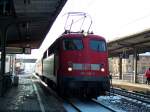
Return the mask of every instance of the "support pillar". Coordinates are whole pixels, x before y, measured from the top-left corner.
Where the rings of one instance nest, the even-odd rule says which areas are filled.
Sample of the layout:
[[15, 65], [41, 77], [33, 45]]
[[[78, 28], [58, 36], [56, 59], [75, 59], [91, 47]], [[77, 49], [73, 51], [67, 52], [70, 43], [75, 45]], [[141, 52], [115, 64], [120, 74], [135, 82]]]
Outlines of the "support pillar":
[[122, 80], [122, 57], [119, 57], [119, 79]]
[[134, 60], [133, 58], [134, 64], [134, 83], [137, 83], [137, 48], [134, 48], [134, 58], [133, 56]]
[[7, 77], [5, 73], [5, 68], [6, 54], [6, 45], [7, 33], [9, 26], [13, 23], [15, 23], [14, 19], [10, 17], [4, 16], [5, 17], [1, 17], [0, 20], [1, 21], [0, 24], [0, 49], [1, 55], [0, 53], [1, 57], [1, 61], [0, 66], [1, 66], [0, 75], [0, 96], [3, 96], [5, 91], [7, 90], [7, 82], [10, 77], [9, 74]]
[[6, 48], [6, 32], [5, 27], [0, 27], [1, 36], [0, 34], [1, 42], [1, 46], [0, 44], [1, 52], [1, 64], [0, 77], [0, 96], [2, 96], [4, 92], [5, 88], [4, 87], [4, 81], [5, 67], [6, 53], [5, 46]]
[[1, 40], [1, 47], [0, 45], [1, 49], [1, 70], [0, 73], [2, 77], [5, 73], [5, 62], [6, 58], [5, 60], [6, 56], [6, 49], [5, 51], [6, 43], [6, 34], [5, 36], [6, 33], [5, 28], [1, 28], [0, 32], [1, 30], [1, 36], [0, 34]]
[[15, 19], [15, 13], [13, 0], [1, 0], [1, 7], [0, 22], [0, 44], [1, 60], [0, 67], [1, 65], [0, 69], [1, 67], [0, 72], [0, 96], [2, 96], [7, 88], [6, 86], [7, 80], [9, 76], [8, 75], [6, 79], [5, 71], [5, 67], [6, 53], [6, 40], [8, 27], [13, 23], [15, 23], [16, 19], [15, 21], [16, 17]]

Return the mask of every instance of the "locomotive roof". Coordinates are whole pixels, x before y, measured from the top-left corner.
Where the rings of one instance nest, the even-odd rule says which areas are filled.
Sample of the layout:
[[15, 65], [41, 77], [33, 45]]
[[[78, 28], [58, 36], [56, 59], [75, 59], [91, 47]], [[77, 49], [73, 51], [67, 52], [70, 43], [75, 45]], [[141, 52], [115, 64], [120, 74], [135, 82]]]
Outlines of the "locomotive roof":
[[81, 36], [89, 38], [95, 38], [104, 39], [105, 41], [105, 38], [101, 36], [93, 34], [94, 33], [84, 33], [72, 32], [74, 33], [69, 33], [61, 35], [64, 37], [62, 38], [66, 37], [67, 38], [68, 37], [73, 38], [71, 37], [76, 37], [74, 38]]

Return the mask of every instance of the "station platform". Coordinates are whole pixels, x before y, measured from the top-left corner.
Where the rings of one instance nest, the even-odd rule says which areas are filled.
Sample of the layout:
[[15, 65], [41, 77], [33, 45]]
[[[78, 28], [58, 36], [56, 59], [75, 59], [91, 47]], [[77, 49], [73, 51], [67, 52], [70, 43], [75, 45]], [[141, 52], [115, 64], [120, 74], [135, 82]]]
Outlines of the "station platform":
[[122, 80], [112, 79], [113, 88], [114, 87], [125, 89], [130, 91], [134, 91], [139, 92], [146, 93], [150, 94], [150, 85], [145, 84], [133, 83], [126, 81]]
[[13, 87], [9, 90], [7, 92], [3, 97], [0, 97], [0, 112], [66, 112], [66, 111], [63, 106], [63, 103], [59, 101], [58, 100], [58, 99], [51, 94], [47, 92], [44, 91], [44, 88], [40, 87], [43, 85], [40, 85], [38, 80], [33, 77], [32, 74], [21, 74], [23, 75], [19, 75], [19, 82], [18, 86], [11, 86]]

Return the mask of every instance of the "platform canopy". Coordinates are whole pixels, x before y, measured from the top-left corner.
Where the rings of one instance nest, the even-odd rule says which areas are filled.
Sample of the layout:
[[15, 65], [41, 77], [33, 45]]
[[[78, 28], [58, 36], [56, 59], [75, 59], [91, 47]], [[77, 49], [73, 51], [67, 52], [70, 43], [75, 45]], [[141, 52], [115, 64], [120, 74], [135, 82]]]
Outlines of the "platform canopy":
[[39, 48], [44, 39], [58, 15], [67, 1], [68, 0], [0, 0], [0, 29], [4, 27], [5, 27], [6, 41], [6, 47], [30, 48], [32, 49]]
[[150, 29], [137, 33], [136, 33], [132, 35], [127, 36], [114, 40], [107, 43], [108, 44], [108, 48], [109, 56], [110, 57], [120, 56], [122, 54], [131, 55], [129, 54], [134, 54], [134, 52], [136, 49], [138, 54], [139, 54], [147, 52], [150, 52]]

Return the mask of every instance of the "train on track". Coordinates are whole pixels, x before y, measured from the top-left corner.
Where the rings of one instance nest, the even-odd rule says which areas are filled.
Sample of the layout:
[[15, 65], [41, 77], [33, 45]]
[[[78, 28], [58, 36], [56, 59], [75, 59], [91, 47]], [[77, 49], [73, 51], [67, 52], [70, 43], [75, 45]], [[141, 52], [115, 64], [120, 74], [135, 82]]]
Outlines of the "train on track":
[[64, 95], [70, 95], [85, 96], [91, 98], [96, 97], [100, 95], [105, 95], [106, 91], [110, 91], [110, 79], [109, 74], [108, 55], [107, 46], [105, 38], [101, 36], [95, 35], [92, 33], [86, 32], [86, 33], [83, 31], [73, 32], [69, 30], [65, 30], [65, 31], [60, 37], [56, 39], [52, 45], [44, 52], [42, 59], [37, 61], [36, 68], [35, 70], [37, 75], [44, 81], [53, 88], [57, 89], [59, 94]]
[[41, 78], [44, 81], [50, 85], [55, 86], [60, 94], [66, 94], [72, 93], [78, 95], [85, 95], [89, 97], [95, 97], [100, 95], [104, 95], [106, 91], [109, 91], [110, 87], [109, 75], [108, 64], [108, 55], [106, 42], [104, 38], [103, 37], [91, 34], [77, 33], [67, 32], [62, 35], [44, 52], [43, 57], [42, 59], [37, 62], [36, 67], [36, 72]]

